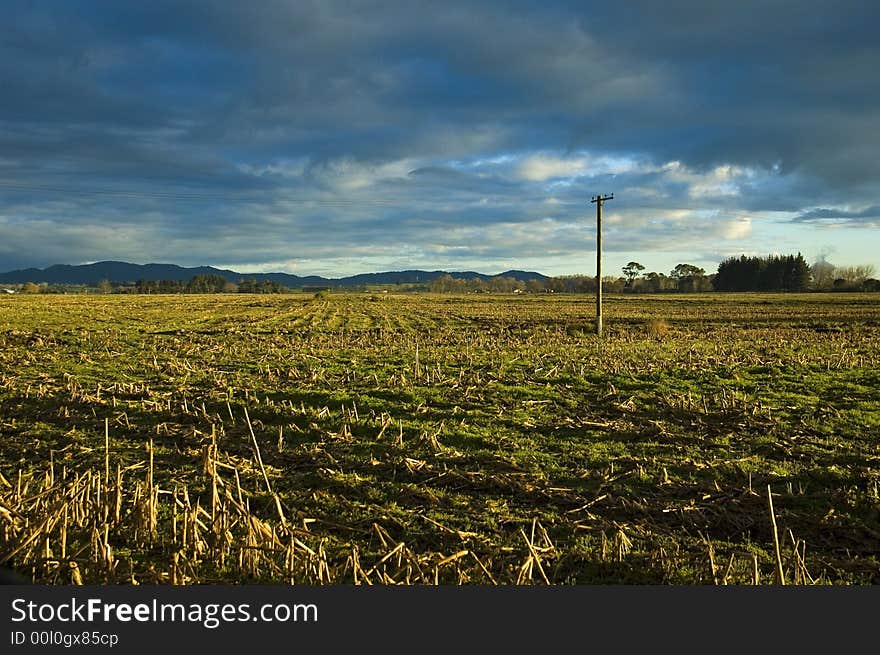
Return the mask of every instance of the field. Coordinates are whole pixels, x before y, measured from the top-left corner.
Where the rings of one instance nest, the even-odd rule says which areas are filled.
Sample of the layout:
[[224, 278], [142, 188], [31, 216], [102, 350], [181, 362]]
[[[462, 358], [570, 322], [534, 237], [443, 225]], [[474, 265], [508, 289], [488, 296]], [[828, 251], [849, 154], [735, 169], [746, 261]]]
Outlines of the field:
[[606, 338], [592, 335], [595, 305], [587, 296], [365, 294], [170, 296], [10, 296], [0, 300], [0, 562], [41, 583], [554, 584], [871, 584], [880, 574], [880, 299], [876, 294], [612, 296], [606, 299]]

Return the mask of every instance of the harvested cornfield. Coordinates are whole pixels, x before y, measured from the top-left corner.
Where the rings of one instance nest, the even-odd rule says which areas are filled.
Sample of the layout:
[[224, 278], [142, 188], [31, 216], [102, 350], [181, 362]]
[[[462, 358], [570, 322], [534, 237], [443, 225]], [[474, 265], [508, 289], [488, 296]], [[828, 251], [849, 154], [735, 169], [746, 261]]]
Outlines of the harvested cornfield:
[[0, 302], [0, 562], [41, 583], [153, 584], [243, 583], [350, 584], [871, 584], [880, 571], [880, 300], [870, 294], [612, 296], [606, 300], [606, 336], [600, 341], [593, 334], [594, 303], [588, 296], [415, 295], [392, 293], [183, 296], [9, 296]]

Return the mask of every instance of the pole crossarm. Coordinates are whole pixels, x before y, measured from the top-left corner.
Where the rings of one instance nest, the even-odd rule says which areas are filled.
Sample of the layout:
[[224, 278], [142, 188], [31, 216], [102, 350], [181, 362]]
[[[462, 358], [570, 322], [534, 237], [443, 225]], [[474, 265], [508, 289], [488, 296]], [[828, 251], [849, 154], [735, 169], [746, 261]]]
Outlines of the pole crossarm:
[[614, 195], [612, 192], [612, 194], [605, 196], [593, 196], [590, 202], [593, 203], [600, 202], [600, 203], [608, 200], [612, 200], [614, 199]]

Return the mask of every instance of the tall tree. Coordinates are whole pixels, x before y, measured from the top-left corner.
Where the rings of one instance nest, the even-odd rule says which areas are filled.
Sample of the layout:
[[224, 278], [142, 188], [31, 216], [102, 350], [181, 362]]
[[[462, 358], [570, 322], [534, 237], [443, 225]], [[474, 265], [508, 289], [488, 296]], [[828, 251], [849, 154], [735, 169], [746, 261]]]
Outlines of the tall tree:
[[704, 269], [690, 264], [682, 263], [677, 265], [670, 273], [670, 277], [676, 280], [676, 286], [678, 291], [687, 292], [692, 292], [706, 290], [705, 287], [707, 287]]
[[705, 275], [705, 270], [694, 265], [681, 263], [683, 264], [677, 264], [670, 274], [670, 277], [679, 279], [681, 278]]
[[631, 261], [622, 268], [623, 272], [627, 279], [627, 286], [632, 286], [633, 281], [645, 270], [644, 266], [637, 262]]

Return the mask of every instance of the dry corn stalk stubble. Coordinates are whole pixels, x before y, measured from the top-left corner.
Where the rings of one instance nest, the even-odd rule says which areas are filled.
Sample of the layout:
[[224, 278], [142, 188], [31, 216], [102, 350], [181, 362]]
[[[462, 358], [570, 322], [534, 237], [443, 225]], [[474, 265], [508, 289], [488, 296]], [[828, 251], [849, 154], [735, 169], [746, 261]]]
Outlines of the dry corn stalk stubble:
[[[630, 330], [612, 321], [600, 352], [582, 331], [568, 329], [582, 318], [577, 302], [521, 301], [515, 309], [491, 299], [458, 299], [449, 312], [444, 299], [366, 303], [346, 298], [316, 303], [273, 300], [263, 308], [237, 304], [177, 312], [174, 328], [132, 339], [123, 331], [40, 327], [39, 341], [18, 327], [0, 331], [2, 426], [29, 460], [5, 458], [0, 483], [0, 560], [47, 582], [123, 582], [184, 584], [257, 580], [319, 584], [549, 584], [570, 581], [587, 571], [597, 580], [615, 581], [642, 569], [667, 582], [696, 581], [723, 584], [827, 582], [810, 571], [830, 557], [810, 522], [845, 533], [848, 525], [835, 523], [847, 506], [833, 505], [838, 514], [802, 521], [807, 502], [836, 502], [821, 486], [822, 457], [834, 452], [811, 415], [850, 426], [846, 404], [814, 403], [793, 411], [760, 386], [785, 379], [786, 366], [805, 374], [862, 376], [877, 365], [872, 309], [854, 304], [853, 330], [829, 333], [801, 327], [737, 329], [743, 308], [710, 326], [717, 338], [702, 341], [672, 305], [661, 312], [676, 326], [660, 339], [645, 339], [647, 311], [633, 304]], [[847, 480], [857, 507], [872, 500], [874, 446], [864, 441], [861, 466]], [[700, 382], [708, 372], [726, 381], [684, 389], [657, 385], [670, 368]], [[137, 299], [129, 314], [164, 312], [170, 299]], [[830, 320], [827, 307], [817, 301], [802, 322]], [[753, 489], [772, 482], [777, 492], [756, 504]], [[253, 317], [247, 330], [224, 313]], [[751, 373], [758, 386], [729, 382]], [[848, 475], [845, 458], [830, 463]], [[61, 298], [74, 316], [79, 305]]]

